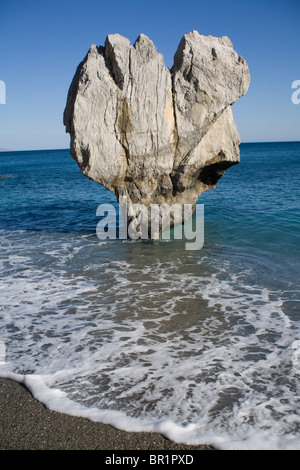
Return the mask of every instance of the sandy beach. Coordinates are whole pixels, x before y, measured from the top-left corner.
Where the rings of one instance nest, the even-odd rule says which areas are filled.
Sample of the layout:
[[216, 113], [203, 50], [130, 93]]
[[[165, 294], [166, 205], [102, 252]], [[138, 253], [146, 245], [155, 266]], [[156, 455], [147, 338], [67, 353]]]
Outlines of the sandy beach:
[[70, 416], [49, 410], [41, 403], [34, 399], [30, 392], [21, 384], [7, 379], [0, 379], [0, 450], [213, 450], [211, 446], [207, 445], [189, 446], [173, 442], [156, 433], [149, 433], [127, 432], [118, 430], [109, 425], [93, 422], [88, 419]]

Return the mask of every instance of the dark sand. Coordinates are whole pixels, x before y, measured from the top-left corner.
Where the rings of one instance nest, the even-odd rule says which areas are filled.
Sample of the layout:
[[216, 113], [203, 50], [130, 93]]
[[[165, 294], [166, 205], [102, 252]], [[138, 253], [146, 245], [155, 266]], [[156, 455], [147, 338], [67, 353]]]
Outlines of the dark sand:
[[0, 450], [171, 450], [212, 450], [212, 446], [206, 445], [190, 446], [175, 443], [156, 433], [127, 432], [118, 430], [109, 425], [93, 422], [87, 419], [65, 415], [48, 409], [42, 404], [33, 398], [29, 391], [21, 384], [12, 380], [0, 379]]

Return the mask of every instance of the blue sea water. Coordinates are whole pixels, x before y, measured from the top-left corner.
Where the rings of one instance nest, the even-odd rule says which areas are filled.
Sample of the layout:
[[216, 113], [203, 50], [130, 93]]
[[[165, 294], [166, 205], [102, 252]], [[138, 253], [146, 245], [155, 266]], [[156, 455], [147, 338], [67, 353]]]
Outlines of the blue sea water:
[[111, 203], [118, 208], [115, 195], [83, 176], [67, 150], [11, 152], [0, 152], [0, 309], [1, 325], [0, 348], [0, 375], [22, 381], [50, 408], [112, 424], [122, 429], [159, 431], [175, 441], [190, 443], [207, 442], [224, 449], [239, 448], [300, 449], [299, 383], [300, 365], [299, 302], [299, 188], [300, 142], [241, 144], [241, 163], [227, 170], [215, 189], [202, 194], [198, 202], [204, 205], [204, 247], [200, 250], [186, 250], [184, 240], [101, 240], [96, 236], [97, 208], [101, 203]]

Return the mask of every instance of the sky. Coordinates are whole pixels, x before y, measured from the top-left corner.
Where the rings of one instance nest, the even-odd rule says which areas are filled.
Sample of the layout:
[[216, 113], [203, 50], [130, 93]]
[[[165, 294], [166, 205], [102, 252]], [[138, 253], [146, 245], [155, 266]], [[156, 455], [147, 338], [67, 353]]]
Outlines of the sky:
[[235, 50], [247, 61], [251, 76], [251, 82], [248, 93], [232, 106], [235, 121], [243, 142], [300, 141], [300, 105], [292, 103], [292, 83], [300, 78], [300, 0], [226, 0], [175, 0], [127, 1], [115, 0], [111, 2], [100, 0], [0, 0], [0, 83], [5, 84], [5, 101], [0, 87], [0, 149], [20, 150], [69, 148], [70, 139], [63, 125], [63, 115], [69, 86], [77, 67], [92, 44], [103, 45], [108, 34], [118, 33], [130, 39], [132, 45], [140, 33], [146, 34], [154, 43], [158, 51], [164, 55], [166, 67], [172, 67], [174, 54], [183, 35], [195, 30], [204, 35], [227, 36], [231, 39]]

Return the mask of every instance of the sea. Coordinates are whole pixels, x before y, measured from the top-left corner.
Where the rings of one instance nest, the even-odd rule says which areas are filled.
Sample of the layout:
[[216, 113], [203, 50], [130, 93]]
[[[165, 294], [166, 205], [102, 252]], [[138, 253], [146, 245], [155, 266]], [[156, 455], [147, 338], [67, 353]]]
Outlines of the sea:
[[189, 444], [209, 443], [219, 449], [300, 449], [299, 381], [300, 375], [300, 329], [299, 288], [300, 282], [299, 201], [300, 142], [241, 143], [241, 163], [228, 169], [215, 188], [202, 194], [197, 202], [204, 206], [204, 243], [201, 249], [187, 250], [185, 239], [99, 239], [96, 231], [99, 220], [97, 209], [100, 204], [111, 204], [118, 210], [118, 203], [112, 193], [83, 175], [67, 150], [0, 152], [0, 312], [1, 324], [0, 347], [0, 376], [16, 380], [26, 385], [35, 397], [51, 409], [105, 423], [130, 431], [158, 431], [173, 441]]

